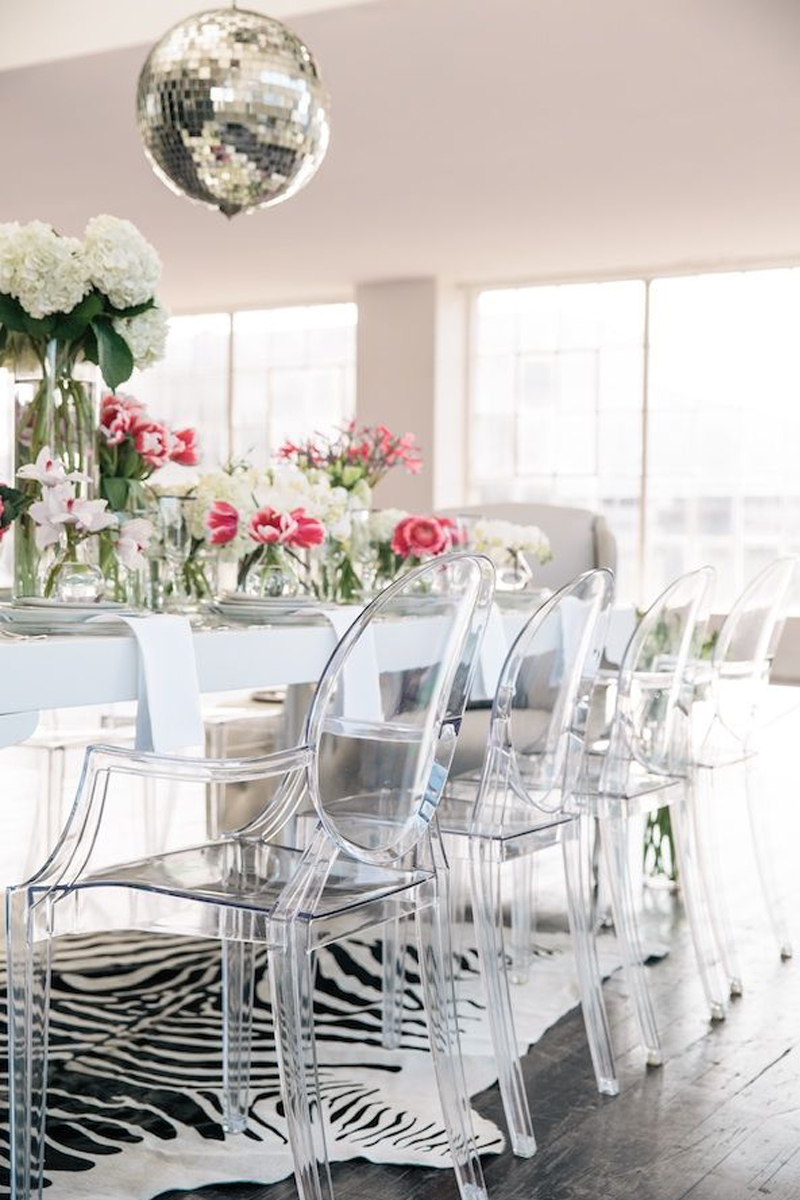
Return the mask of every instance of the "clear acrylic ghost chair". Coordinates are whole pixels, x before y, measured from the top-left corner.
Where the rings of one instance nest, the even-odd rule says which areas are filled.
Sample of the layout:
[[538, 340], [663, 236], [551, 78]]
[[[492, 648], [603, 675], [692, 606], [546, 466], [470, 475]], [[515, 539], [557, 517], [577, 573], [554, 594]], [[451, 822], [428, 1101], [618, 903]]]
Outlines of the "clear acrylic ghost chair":
[[718, 816], [714, 783], [719, 770], [738, 767], [743, 773], [754, 855], [767, 912], [782, 958], [789, 959], [793, 952], [771, 849], [769, 804], [765, 802], [758, 743], [764, 724], [761, 711], [777, 646], [783, 631], [787, 605], [799, 562], [795, 556], [775, 560], [753, 579], [734, 604], [715, 638], [709, 671], [699, 679], [695, 690], [693, 780], [697, 801], [695, 808], [701, 857], [707, 892], [718, 900], [711, 907], [711, 915], [731, 994], [741, 994], [742, 982], [724, 894], [715, 820]]
[[617, 678], [615, 707], [607, 739], [590, 747], [578, 795], [582, 811], [599, 820], [615, 927], [639, 1033], [650, 1065], [660, 1065], [663, 1055], [645, 974], [644, 959], [631, 878], [628, 836], [630, 819], [665, 806], [670, 807], [683, 893], [701, 981], [712, 1019], [725, 1017], [726, 992], [700, 868], [695, 826], [687, 809], [693, 797], [689, 786], [691, 706], [701, 647], [707, 623], [713, 571], [707, 567], [680, 577], [656, 600], [640, 621], [625, 651]]
[[[500, 1087], [513, 1151], [524, 1158], [535, 1153], [535, 1139], [523, 1081], [514, 1026], [504, 932], [501, 880], [506, 866], [513, 871], [521, 861], [550, 846], [561, 844], [565, 870], [569, 915], [585, 1022], [599, 1089], [609, 1095], [618, 1091], [591, 917], [589, 820], [569, 812], [574, 790], [579, 778], [590, 698], [603, 647], [613, 591], [613, 576], [603, 569], [577, 577], [529, 617], [508, 652], [495, 693], [482, 769], [450, 778], [438, 816], [446, 853], [451, 862], [463, 861], [472, 883], [472, 910]], [[515, 871], [515, 888], [525, 873]]]
[[[229, 1123], [240, 1129], [246, 1116], [255, 943], [268, 946], [274, 1020], [284, 1104], [300, 1200], [331, 1200], [333, 1195], [321, 1116], [314, 1045], [311, 953], [320, 945], [403, 916], [415, 916], [420, 949], [420, 972], [433, 1061], [459, 1189], [464, 1200], [480, 1200], [485, 1194], [453, 1015], [452, 969], [447, 921], [447, 867], [433, 819], [446, 779], [493, 591], [493, 567], [479, 555], [456, 553], [410, 572], [374, 600], [340, 641], [317, 687], [301, 746], [257, 759], [220, 761], [157, 756], [101, 747], [90, 749], [74, 807], [56, 850], [36, 877], [6, 894], [9, 975], [12, 1184], [15, 1200], [41, 1196], [46, 1098], [48, 995], [51, 943], [58, 934], [127, 928], [210, 937], [222, 942], [223, 970], [225, 1108]], [[119, 785], [142, 775], [196, 788], [281, 777], [282, 783], [257, 819], [221, 839], [128, 862], [106, 862], [97, 847], [121, 800]], [[305, 851], [270, 842], [296, 810], [307, 792], [315, 805], [319, 822]], [[394, 682], [402, 664], [416, 668], [399, 689]], [[366, 810], [380, 817], [368, 825], [351, 815]]]

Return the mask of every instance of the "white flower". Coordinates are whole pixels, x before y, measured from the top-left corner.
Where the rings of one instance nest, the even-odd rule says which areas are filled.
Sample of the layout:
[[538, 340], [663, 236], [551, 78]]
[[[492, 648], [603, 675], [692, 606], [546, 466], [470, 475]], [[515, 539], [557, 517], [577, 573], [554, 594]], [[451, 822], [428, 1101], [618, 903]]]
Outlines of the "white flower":
[[34, 463], [25, 465], [17, 471], [18, 478], [34, 480], [47, 487], [54, 487], [60, 484], [75, 482], [88, 482], [89, 476], [76, 471], [68, 473], [62, 461], [53, 457], [52, 452], [49, 446], [45, 446], [39, 453]]
[[146, 565], [144, 555], [148, 548], [153, 532], [153, 527], [150, 521], [142, 518], [135, 518], [125, 522], [121, 527], [116, 546], [117, 555], [124, 566], [131, 570], [137, 570], [142, 568]]
[[58, 236], [52, 228], [41, 222], [35, 221], [20, 228], [11, 236], [6, 236], [6, 249], [4, 254], [4, 276], [10, 275], [10, 285], [7, 290], [15, 297], [30, 316], [39, 319], [54, 313], [67, 313], [75, 307], [90, 289], [80, 241], [74, 238]]
[[475, 522], [471, 541], [474, 549], [487, 555], [498, 565], [503, 565], [510, 558], [522, 553], [536, 558], [542, 563], [552, 557], [549, 540], [542, 530], [535, 526], [524, 526], [501, 520], [492, 520], [481, 518]]
[[88, 533], [96, 533], [106, 528], [115, 527], [118, 523], [118, 519], [114, 513], [107, 511], [107, 503], [106, 499], [92, 500], [77, 498], [72, 508], [77, 526]]
[[104, 214], [93, 218], [87, 224], [84, 237], [84, 254], [87, 272], [92, 284], [119, 309], [143, 303], [153, 297], [161, 277], [161, 262], [156, 252], [131, 222]]
[[91, 500], [76, 496], [74, 488], [71, 483], [61, 483], [55, 486], [43, 486], [42, 499], [32, 504], [29, 511], [32, 518], [36, 523], [44, 528], [57, 528], [73, 523], [85, 533], [94, 533], [117, 524], [117, 518], [113, 513], [107, 512], [107, 501], [103, 499], [99, 500]]
[[16, 222], [0, 224], [0, 293], [7, 294], [11, 292], [15, 272], [18, 259], [18, 234], [21, 226]]
[[369, 523], [369, 532], [370, 540], [379, 543], [390, 543], [396, 527], [399, 522], [409, 515], [406, 511], [398, 509], [377, 510], [370, 514]]
[[113, 326], [127, 343], [133, 356], [135, 366], [140, 369], [144, 369], [155, 364], [164, 356], [166, 345], [169, 315], [167, 311], [159, 302], [155, 306], [134, 317], [113, 319]]

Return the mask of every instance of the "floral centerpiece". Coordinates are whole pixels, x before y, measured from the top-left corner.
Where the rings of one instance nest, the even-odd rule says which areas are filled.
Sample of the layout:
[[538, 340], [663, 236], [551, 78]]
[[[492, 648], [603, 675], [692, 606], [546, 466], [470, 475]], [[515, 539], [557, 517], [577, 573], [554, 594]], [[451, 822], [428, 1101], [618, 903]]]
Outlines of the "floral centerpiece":
[[511, 591], [521, 590], [528, 586], [534, 576], [529, 559], [544, 563], [552, 557], [550, 543], [545, 533], [537, 526], [525, 526], [502, 520], [479, 518], [474, 522], [469, 537], [470, 546], [477, 551], [486, 554], [495, 564], [497, 575], [497, 589]]
[[[0, 363], [13, 373], [15, 386], [15, 470], [35, 464], [45, 446], [74, 478], [75, 499], [91, 500], [96, 476], [94, 440], [97, 421], [94, 365], [112, 390], [128, 379], [135, 367], [149, 367], [163, 355], [168, 315], [155, 297], [162, 269], [157, 254], [130, 222], [102, 214], [89, 221], [82, 239], [60, 235], [43, 222], [0, 224]], [[15, 594], [35, 595], [46, 582], [31, 504], [20, 516], [15, 534]], [[30, 475], [19, 475], [26, 498], [34, 502], [38, 481]]]
[[[198, 440], [194, 428], [174, 430], [164, 423], [154, 419], [143, 404], [132, 396], [119, 392], [105, 394], [101, 401], [97, 443], [100, 478], [100, 494], [114, 512], [140, 516], [155, 509], [157, 498], [147, 484], [155, 472], [170, 463], [191, 467], [199, 462]], [[125, 599], [126, 577], [120, 576], [117, 557], [110, 539], [104, 536], [100, 541], [101, 568], [118, 599]], [[210, 593], [201, 562], [195, 557], [183, 565], [185, 578], [180, 589], [184, 593], [206, 595]]]
[[101, 493], [114, 511], [123, 511], [147, 504], [147, 497], [143, 484], [160, 468], [170, 463], [193, 467], [199, 463], [199, 447], [196, 431], [189, 427], [176, 431], [151, 416], [144, 405], [133, 397], [122, 393], [106, 393], [101, 401], [98, 443]]
[[390, 470], [400, 468], [411, 474], [418, 474], [422, 468], [421, 454], [414, 434], [395, 435], [385, 425], [361, 426], [352, 421], [329, 436], [320, 434], [301, 442], [286, 441], [277, 454], [279, 461], [293, 466], [312, 479], [326, 478], [334, 492], [346, 492], [346, 516], [336, 525], [327, 525], [325, 547], [317, 565], [314, 587], [318, 594], [335, 601], [349, 602], [357, 599], [370, 590], [381, 570], [373, 561], [369, 516], [374, 490]]
[[99, 568], [80, 560], [78, 548], [104, 534], [112, 538], [113, 552], [124, 567], [134, 571], [144, 565], [144, 557], [152, 532], [151, 522], [141, 519], [121, 523], [117, 515], [109, 511], [106, 499], [90, 499], [78, 493], [76, 486], [87, 481], [80, 472], [72, 471], [45, 446], [35, 461], [20, 468], [18, 474], [34, 495], [5, 487], [1, 487], [0, 538], [4, 535], [14, 519], [26, 516], [33, 522], [35, 546], [39, 552], [49, 551], [50, 555], [42, 590], [44, 597], [64, 600], [96, 601], [104, 595], [104, 580]]
[[301, 586], [313, 591], [312, 577], [306, 551], [323, 543], [328, 529], [347, 534], [347, 495], [344, 489], [332, 487], [324, 475], [304, 472], [290, 465], [279, 465], [260, 472], [242, 463], [202, 477], [193, 491], [190, 529], [196, 549], [204, 545], [215, 548], [223, 561], [236, 563], [236, 588], [261, 595], [292, 594]]

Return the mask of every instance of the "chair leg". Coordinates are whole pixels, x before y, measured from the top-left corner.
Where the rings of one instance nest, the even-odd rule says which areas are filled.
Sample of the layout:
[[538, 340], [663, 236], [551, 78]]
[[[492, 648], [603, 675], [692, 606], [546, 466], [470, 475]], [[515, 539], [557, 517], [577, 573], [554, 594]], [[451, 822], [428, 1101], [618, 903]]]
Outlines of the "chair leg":
[[43, 1184], [51, 946], [48, 911], [43, 914], [31, 909], [27, 889], [9, 889], [6, 895], [6, 927], [8, 974], [9, 1056], [9, 1096], [11, 1179], [11, 1194], [15, 1200], [41, 1200]]
[[644, 959], [631, 885], [627, 832], [627, 821], [620, 816], [602, 819], [602, 834], [607, 866], [608, 883], [611, 896], [615, 928], [641, 1041], [645, 1050], [648, 1065], [657, 1066], [663, 1062], [663, 1055], [645, 973]]
[[698, 970], [712, 1021], [724, 1020], [726, 1013], [727, 987], [714, 936], [707, 896], [701, 873], [695, 823], [685, 805], [679, 803], [671, 806], [671, 818], [677, 857], [679, 876], [694, 947]]
[[500, 890], [501, 863], [496, 860], [496, 849], [491, 840], [475, 837], [470, 844], [473, 887], [474, 921], [487, 1004], [487, 1012], [498, 1073], [498, 1079], [513, 1152], [520, 1157], [530, 1157], [536, 1152], [536, 1143], [521, 1068], [513, 1019], [508, 969], [503, 936], [503, 914]]
[[223, 939], [222, 944], [223, 1055], [223, 1123], [227, 1132], [240, 1133], [246, 1129], [249, 1109], [249, 1093], [255, 969], [255, 944], [250, 941]]
[[407, 935], [405, 917], [396, 915], [383, 925], [382, 944], [382, 968], [383, 980], [382, 1003], [382, 1041], [385, 1049], [396, 1049], [400, 1046], [402, 1034], [402, 1021], [405, 984], [405, 956]]
[[611, 1039], [603, 996], [602, 983], [592, 916], [592, 840], [591, 817], [581, 817], [566, 826], [562, 843], [570, 927], [574, 949], [583, 1016], [598, 1089], [601, 1094], [617, 1095], [619, 1091]]
[[745, 773], [747, 802], [754, 854], [767, 913], [777, 942], [781, 958], [786, 961], [792, 957], [793, 950], [785, 914], [784, 904], [778, 888], [775, 873], [775, 856], [772, 850], [773, 843], [771, 833], [771, 798], [765, 797], [760, 786], [760, 773], [757, 755], [746, 760]]
[[457, 979], [462, 975], [462, 959], [467, 948], [465, 936], [467, 901], [467, 892], [469, 884], [469, 870], [467, 860], [451, 855], [449, 873], [450, 917], [451, 941], [454, 960], [454, 974]]
[[269, 970], [271, 975], [276, 1046], [290, 1143], [294, 1160], [295, 1177], [299, 1200], [333, 1200], [333, 1191], [324, 1133], [323, 1117], [320, 1100], [313, 1022], [313, 979], [308, 926], [297, 920], [285, 929], [285, 945], [270, 953]]
[[528, 981], [533, 960], [533, 940], [534, 918], [533, 891], [533, 854], [524, 854], [512, 861], [513, 884], [510, 909], [511, 923], [510, 945], [511, 967], [510, 979], [513, 984], [523, 984]]
[[461, 1200], [487, 1200], [487, 1194], [475, 1141], [456, 1018], [452, 952], [449, 934], [447, 872], [442, 870], [437, 879], [438, 892], [430, 905], [416, 909], [416, 921], [419, 944], [420, 970], [426, 1019], [440, 1100]]
[[720, 862], [718, 833], [719, 825], [716, 804], [714, 768], [695, 768], [690, 776], [688, 797], [693, 825], [698, 870], [708, 917], [721, 960], [720, 968], [728, 980], [722, 991], [723, 997], [740, 995], [743, 990], [742, 977], [730, 922], [724, 877]]

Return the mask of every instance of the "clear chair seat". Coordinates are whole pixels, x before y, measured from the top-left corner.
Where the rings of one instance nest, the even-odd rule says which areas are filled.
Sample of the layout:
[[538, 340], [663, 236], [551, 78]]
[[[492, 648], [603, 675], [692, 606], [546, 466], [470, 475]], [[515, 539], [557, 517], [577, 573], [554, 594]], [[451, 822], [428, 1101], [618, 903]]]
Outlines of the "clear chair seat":
[[627, 760], [625, 768], [621, 773], [625, 780], [625, 787], [616, 789], [602, 778], [605, 762], [605, 755], [592, 751], [586, 755], [580, 784], [576, 789], [573, 802], [579, 812], [599, 817], [618, 816], [629, 816], [635, 813], [652, 811], [667, 803], [673, 803], [679, 798], [671, 794], [667, 800], [660, 795], [666, 791], [673, 791], [686, 785], [686, 777], [674, 774], [660, 773], [649, 769], [634, 759]]
[[[257, 840], [231, 839], [130, 862], [88, 874], [73, 891], [95, 888], [127, 888], [147, 891], [181, 899], [257, 911], [268, 917], [297, 869], [303, 851]], [[335, 916], [357, 906], [387, 900], [430, 879], [433, 872], [376, 866], [340, 857], [334, 863], [316, 902], [304, 915], [309, 920]]]
[[536, 808], [536, 789], [527, 788], [527, 800], [520, 799], [517, 803], [508, 798], [503, 808], [502, 821], [497, 828], [487, 827], [481, 831], [474, 827], [474, 808], [480, 784], [480, 771], [471, 771], [458, 776], [448, 782], [438, 813], [439, 826], [443, 835], [448, 836], [490, 838], [505, 842], [534, 835], [543, 835], [548, 843], [558, 840], [558, 828], [573, 819], [561, 809], [559, 804], [554, 804], [554, 788], [541, 793], [543, 801], [546, 795], [548, 807], [553, 806], [557, 811]]

